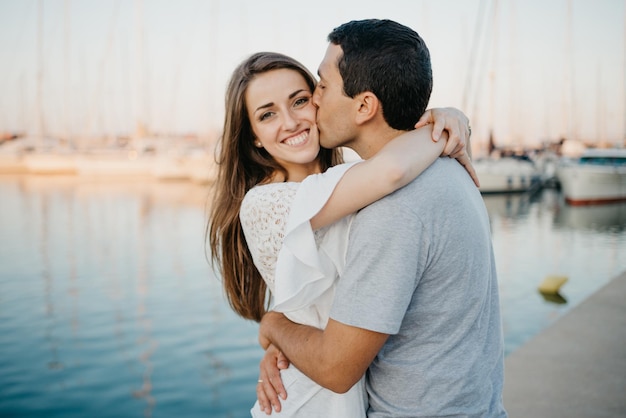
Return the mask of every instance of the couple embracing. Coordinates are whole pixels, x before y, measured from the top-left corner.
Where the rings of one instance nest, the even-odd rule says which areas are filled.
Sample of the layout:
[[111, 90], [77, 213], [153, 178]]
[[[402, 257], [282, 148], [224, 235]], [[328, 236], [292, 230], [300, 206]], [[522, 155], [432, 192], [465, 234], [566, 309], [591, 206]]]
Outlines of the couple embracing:
[[[416, 31], [391, 20], [372, 19], [348, 22], [334, 29], [328, 36], [329, 45], [318, 70], [319, 82], [300, 62], [278, 53], [255, 53], [236, 67], [227, 89], [225, 125], [218, 155], [219, 173], [207, 231], [213, 260], [219, 267], [229, 304], [240, 316], [260, 322], [259, 339], [264, 351], [252, 416], [327, 417], [507, 417], [502, 402], [503, 370], [503, 345], [496, 271], [488, 218], [468, 152], [470, 129], [466, 116], [453, 108], [426, 110], [433, 85], [429, 50]], [[363, 159], [343, 164], [339, 147], [352, 148]]]

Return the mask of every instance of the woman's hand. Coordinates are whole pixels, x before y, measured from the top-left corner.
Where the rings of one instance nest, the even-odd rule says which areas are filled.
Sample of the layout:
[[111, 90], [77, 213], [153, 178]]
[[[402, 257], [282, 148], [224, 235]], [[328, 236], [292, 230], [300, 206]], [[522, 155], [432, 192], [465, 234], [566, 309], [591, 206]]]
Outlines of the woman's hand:
[[470, 143], [471, 129], [469, 125], [469, 120], [464, 113], [457, 109], [448, 107], [450, 108], [441, 108], [429, 109], [424, 113], [415, 126], [417, 128], [433, 123], [432, 139], [436, 142], [440, 139], [444, 129], [448, 134], [448, 138], [441, 156], [447, 156], [457, 159], [460, 164], [467, 170], [477, 187], [480, 186], [479, 180], [471, 161], [471, 147]]
[[[447, 107], [449, 108], [441, 108], [429, 109], [424, 113], [415, 126], [417, 128], [430, 124], [434, 124], [432, 134], [433, 141], [437, 142], [440, 138], [443, 131], [446, 130], [449, 135], [447, 143], [441, 156], [449, 156], [453, 158], [457, 158], [462, 155], [464, 149], [469, 149], [469, 142], [471, 131], [469, 124], [469, 120], [465, 114], [456, 108]], [[467, 154], [471, 159], [471, 149]]]
[[467, 153], [463, 152], [461, 156], [460, 157], [456, 157], [457, 161], [464, 167], [469, 174], [476, 186], [476, 187], [480, 187], [480, 184], [478, 176]]
[[259, 367], [260, 371], [259, 378], [256, 390], [260, 408], [267, 414], [271, 414], [272, 409], [277, 412], [281, 412], [281, 406], [280, 399], [284, 400], [288, 397], [280, 375], [280, 370], [285, 369], [289, 366], [289, 360], [275, 346], [270, 344], [267, 348], [264, 356], [261, 360]]

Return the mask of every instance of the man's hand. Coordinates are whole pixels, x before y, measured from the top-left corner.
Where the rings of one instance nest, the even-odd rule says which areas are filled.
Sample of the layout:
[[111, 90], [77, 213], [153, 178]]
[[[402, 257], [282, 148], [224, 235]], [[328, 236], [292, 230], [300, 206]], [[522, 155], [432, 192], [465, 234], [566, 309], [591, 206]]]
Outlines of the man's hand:
[[[455, 108], [447, 107], [449, 108], [441, 108], [429, 109], [424, 113], [415, 126], [417, 128], [430, 124], [434, 124], [432, 134], [433, 141], [437, 142], [440, 138], [443, 131], [446, 130], [449, 135], [447, 143], [441, 156], [449, 156], [457, 159], [463, 154], [465, 149], [469, 149], [469, 139], [471, 131], [468, 118], [464, 113]], [[471, 150], [469, 150], [468, 155], [471, 159]]]
[[272, 342], [270, 338], [270, 332], [276, 321], [285, 320], [286, 318], [283, 314], [278, 312], [272, 311], [267, 311], [264, 315], [260, 323], [258, 338], [260, 346], [266, 351]]
[[288, 397], [280, 375], [280, 370], [288, 368], [289, 362], [282, 352], [273, 345], [270, 344], [267, 348], [265, 354], [260, 363], [259, 368], [260, 368], [259, 379], [256, 392], [260, 407], [267, 415], [271, 414], [272, 409], [277, 412], [281, 412], [281, 406], [280, 399], [284, 400]]

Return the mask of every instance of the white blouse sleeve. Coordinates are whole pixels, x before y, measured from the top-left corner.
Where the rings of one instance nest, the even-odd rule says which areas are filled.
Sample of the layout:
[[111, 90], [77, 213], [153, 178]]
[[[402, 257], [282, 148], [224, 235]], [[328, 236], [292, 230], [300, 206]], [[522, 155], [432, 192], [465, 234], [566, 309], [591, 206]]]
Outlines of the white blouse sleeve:
[[310, 224], [310, 219], [317, 214], [329, 199], [337, 184], [348, 169], [358, 161], [331, 167], [324, 173], [307, 177], [301, 184], [292, 203], [283, 243], [276, 265], [275, 310], [284, 312], [288, 312], [306, 308], [314, 302], [326, 305], [329, 301], [318, 301], [322, 295], [329, 295], [328, 291], [341, 271], [345, 262], [345, 250], [348, 239], [349, 219], [343, 219], [326, 228], [325, 234], [318, 247], [315, 236]]

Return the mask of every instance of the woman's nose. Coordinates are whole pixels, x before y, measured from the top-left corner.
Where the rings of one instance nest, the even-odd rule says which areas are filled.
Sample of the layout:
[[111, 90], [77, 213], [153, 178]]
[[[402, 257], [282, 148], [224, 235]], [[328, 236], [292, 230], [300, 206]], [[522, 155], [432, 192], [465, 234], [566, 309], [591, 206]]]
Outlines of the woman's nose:
[[291, 112], [286, 112], [284, 117], [283, 122], [285, 129], [289, 129], [287, 130], [293, 129], [298, 126], [298, 121], [297, 117], [294, 113], [290, 111]]

